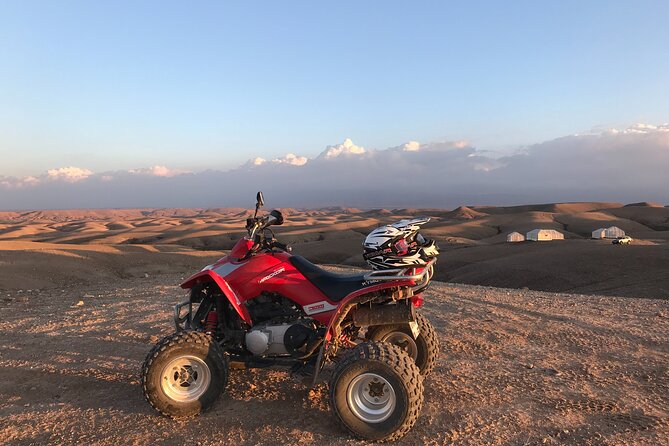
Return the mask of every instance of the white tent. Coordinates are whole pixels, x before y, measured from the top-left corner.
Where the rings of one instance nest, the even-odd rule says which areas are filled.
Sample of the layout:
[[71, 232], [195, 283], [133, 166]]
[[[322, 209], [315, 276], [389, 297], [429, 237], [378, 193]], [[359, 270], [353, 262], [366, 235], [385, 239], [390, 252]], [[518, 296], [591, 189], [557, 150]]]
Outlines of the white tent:
[[526, 240], [538, 241], [542, 241], [559, 240], [564, 239], [564, 235], [558, 231], [550, 229], [535, 229], [528, 232], [526, 236]]
[[595, 239], [602, 239], [606, 237], [606, 229], [604, 228], [600, 228], [593, 231], [592, 232], [592, 238]]
[[613, 238], [624, 237], [625, 235], [625, 231], [617, 227], [613, 226], [606, 229], [605, 237], [608, 238]]
[[525, 241], [525, 236], [522, 234], [518, 232], [512, 232], [507, 235], [507, 242], [520, 242]]

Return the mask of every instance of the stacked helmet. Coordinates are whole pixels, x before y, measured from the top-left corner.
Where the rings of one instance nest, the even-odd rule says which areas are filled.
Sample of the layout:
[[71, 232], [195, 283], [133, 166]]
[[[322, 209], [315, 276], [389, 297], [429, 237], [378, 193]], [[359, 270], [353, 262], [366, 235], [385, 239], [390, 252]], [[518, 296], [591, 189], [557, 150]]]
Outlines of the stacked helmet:
[[364, 249], [363, 257], [373, 269], [379, 269], [402, 268], [425, 265], [430, 259], [435, 257], [440, 253], [434, 241], [426, 239], [419, 233], [420, 226], [431, 220], [426, 217], [407, 220], [402, 220], [390, 225], [383, 226], [375, 229], [367, 236], [363, 244]]

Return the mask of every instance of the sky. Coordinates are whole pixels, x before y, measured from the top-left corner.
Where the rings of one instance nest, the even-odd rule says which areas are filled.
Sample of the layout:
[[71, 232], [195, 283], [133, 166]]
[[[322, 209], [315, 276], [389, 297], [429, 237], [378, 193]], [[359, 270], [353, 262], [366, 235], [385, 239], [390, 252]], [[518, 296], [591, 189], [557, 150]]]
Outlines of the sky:
[[[213, 187], [201, 178], [217, 174], [223, 179], [252, 168], [256, 156], [267, 160], [266, 169], [293, 153], [292, 162], [291, 184], [307, 190], [313, 178], [305, 175], [322, 153], [350, 139], [355, 147], [363, 147], [366, 155], [341, 157], [371, 175], [377, 175], [379, 154], [413, 141], [419, 142], [420, 151], [429, 146], [449, 155], [430, 159], [436, 164], [449, 162], [450, 151], [474, 150], [474, 157], [495, 160], [489, 172], [558, 141], [572, 141], [565, 154], [582, 142], [577, 135], [587, 135], [602, 144], [610, 142], [612, 128], [651, 147], [628, 146], [620, 161], [651, 151], [661, 158], [666, 140], [663, 124], [669, 120], [669, 3], [664, 1], [364, 2], [174, 2], [0, 1], [0, 207], [90, 206], [83, 193], [88, 181], [105, 177], [108, 187], [124, 174], [184, 182], [183, 188]], [[172, 202], [156, 194], [130, 198], [111, 188], [103, 205], [188, 205], [195, 192]], [[60, 181], [71, 197], [55, 196], [45, 205], [39, 199], [41, 187], [50, 181]], [[575, 198], [576, 192], [526, 197], [508, 190], [507, 199]], [[643, 195], [648, 185], [640, 176], [620, 197]], [[499, 187], [481, 179], [479, 201], [496, 201], [484, 187]], [[639, 138], [638, 123], [656, 128]], [[614, 178], [599, 173], [594, 176], [603, 184]], [[328, 202], [346, 201], [346, 196], [333, 194]], [[311, 200], [296, 194], [294, 204]], [[463, 188], [463, 182], [447, 184], [452, 188]], [[310, 161], [294, 166], [301, 156]], [[513, 184], [514, 191], [528, 185]]]

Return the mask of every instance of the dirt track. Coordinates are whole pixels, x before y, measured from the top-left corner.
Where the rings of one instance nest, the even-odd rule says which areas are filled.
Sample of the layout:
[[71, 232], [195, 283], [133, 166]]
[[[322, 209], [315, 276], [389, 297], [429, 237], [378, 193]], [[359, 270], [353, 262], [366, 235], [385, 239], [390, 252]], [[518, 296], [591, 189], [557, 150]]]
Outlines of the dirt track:
[[[435, 283], [429, 292], [425, 311], [441, 334], [442, 355], [435, 372], [426, 380], [426, 400], [417, 425], [399, 444], [619, 444], [650, 445], [669, 444], [669, 301], [568, 295]], [[318, 444], [358, 444], [337, 426], [329, 413], [325, 383], [310, 391], [281, 370], [233, 370], [228, 390], [210, 412], [196, 419], [178, 423], [156, 415], [143, 399], [139, 386], [138, 370], [152, 342], [171, 331], [171, 306], [182, 297], [178, 288], [164, 285], [178, 282], [179, 276], [171, 274], [145, 279], [128, 279], [96, 286], [42, 291], [2, 292], [0, 303], [0, 443], [9, 444]]]

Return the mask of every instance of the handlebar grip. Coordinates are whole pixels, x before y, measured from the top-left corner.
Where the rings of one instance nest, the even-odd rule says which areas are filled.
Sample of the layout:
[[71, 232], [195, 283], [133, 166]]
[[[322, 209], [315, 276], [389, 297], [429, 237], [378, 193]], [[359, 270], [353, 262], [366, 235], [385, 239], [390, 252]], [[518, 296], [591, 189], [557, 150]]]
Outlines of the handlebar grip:
[[289, 245], [278, 242], [274, 242], [274, 246], [275, 246], [280, 249], [287, 252], [291, 252], [292, 251], [292, 247]]

